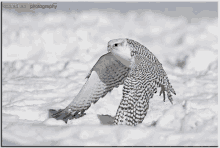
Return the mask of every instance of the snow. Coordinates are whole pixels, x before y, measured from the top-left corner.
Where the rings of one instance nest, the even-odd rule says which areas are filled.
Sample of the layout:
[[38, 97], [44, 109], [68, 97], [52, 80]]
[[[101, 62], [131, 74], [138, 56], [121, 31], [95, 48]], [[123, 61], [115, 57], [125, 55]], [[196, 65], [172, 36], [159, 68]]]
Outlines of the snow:
[[[185, 17], [173, 18], [159, 14], [148, 12], [139, 15], [133, 11], [126, 14], [101, 12], [95, 11], [78, 13], [74, 12], [67, 14], [61, 12], [42, 15], [24, 16], [18, 16], [3, 10], [3, 29], [2, 98], [2, 131], [3, 145], [20, 146], [218, 146], [218, 141], [218, 76], [217, 19], [209, 20], [203, 19], [199, 22], [194, 24], [187, 23]], [[135, 127], [121, 126], [113, 126], [112, 123], [122, 96], [122, 86], [115, 89], [89, 108], [84, 116], [70, 121], [66, 125], [63, 121], [49, 118], [49, 109], [61, 109], [66, 107], [78, 93], [86, 81], [85, 77], [100, 56], [107, 52], [106, 46], [109, 39], [127, 37], [139, 41], [153, 52], [162, 64], [177, 95], [173, 97], [173, 105], [166, 99], [163, 103], [163, 97], [157, 93], [150, 101], [148, 113], [143, 123]]]

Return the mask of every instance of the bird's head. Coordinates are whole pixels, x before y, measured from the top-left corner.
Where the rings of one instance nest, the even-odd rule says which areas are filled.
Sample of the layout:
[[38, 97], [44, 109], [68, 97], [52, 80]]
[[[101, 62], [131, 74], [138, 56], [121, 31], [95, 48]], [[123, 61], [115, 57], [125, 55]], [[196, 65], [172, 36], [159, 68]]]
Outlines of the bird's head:
[[115, 39], [108, 42], [108, 46], [107, 48], [108, 52], [110, 52], [123, 64], [128, 67], [132, 66], [131, 65], [132, 58], [131, 55], [131, 51], [126, 39], [120, 38], [122, 39]]

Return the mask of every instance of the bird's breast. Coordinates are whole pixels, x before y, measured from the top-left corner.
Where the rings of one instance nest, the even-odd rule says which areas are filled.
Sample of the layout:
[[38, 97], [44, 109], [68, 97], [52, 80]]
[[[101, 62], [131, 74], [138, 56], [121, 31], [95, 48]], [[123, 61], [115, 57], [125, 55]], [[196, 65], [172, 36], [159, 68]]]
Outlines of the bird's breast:
[[113, 50], [114, 51], [111, 51], [114, 56], [124, 65], [127, 67], [131, 68], [132, 60], [130, 53], [130, 52], [117, 51]]

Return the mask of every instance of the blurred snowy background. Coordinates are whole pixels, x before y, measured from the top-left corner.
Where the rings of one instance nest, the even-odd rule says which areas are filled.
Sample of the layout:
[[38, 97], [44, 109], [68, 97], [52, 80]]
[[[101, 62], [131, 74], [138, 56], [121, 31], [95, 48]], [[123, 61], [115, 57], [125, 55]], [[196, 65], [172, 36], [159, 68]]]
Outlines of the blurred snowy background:
[[[57, 3], [57, 9], [36, 9], [36, 13], [29, 12], [19, 13], [13, 10], [3, 9], [2, 21], [2, 55], [2, 129], [3, 145], [59, 146], [70, 145], [105, 146], [120, 145], [167, 146], [165, 145], [192, 146], [200, 145], [207, 146], [218, 146], [218, 140], [218, 32], [217, 3], [152, 3], [144, 2], [142, 3]], [[67, 125], [63, 122], [48, 117], [48, 109], [58, 109], [66, 107], [77, 94], [86, 80], [86, 75], [101, 55], [105, 54], [108, 41], [117, 38], [128, 38], [136, 40], [147, 47], [161, 62], [177, 95], [173, 97], [175, 105], [171, 105], [169, 101], [163, 102], [163, 97], [156, 94], [150, 101], [150, 107], [143, 123], [137, 127], [117, 126], [108, 125], [107, 121], [111, 122], [113, 116], [114, 117], [122, 95], [122, 87], [117, 88], [93, 105], [86, 111], [86, 115], [81, 118], [69, 121]]]

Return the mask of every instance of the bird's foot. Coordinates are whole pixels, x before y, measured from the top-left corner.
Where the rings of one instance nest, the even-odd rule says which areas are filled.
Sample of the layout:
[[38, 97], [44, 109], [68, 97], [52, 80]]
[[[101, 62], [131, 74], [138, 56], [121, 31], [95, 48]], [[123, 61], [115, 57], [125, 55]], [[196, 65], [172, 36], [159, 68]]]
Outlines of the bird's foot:
[[164, 97], [163, 101], [165, 102], [165, 89], [164, 85], [161, 85], [161, 88], [159, 96], [161, 96], [162, 92], [163, 94], [163, 99]]
[[172, 105], [174, 103], [172, 102], [173, 100], [171, 96], [170, 91], [167, 91], [167, 89], [167, 87], [166, 89], [164, 85], [161, 85], [161, 90], [159, 95], [160, 97], [163, 92], [163, 99], [164, 97], [163, 101], [165, 102], [165, 92], [166, 90], [167, 92], [167, 96], [168, 94], [168, 98]]

